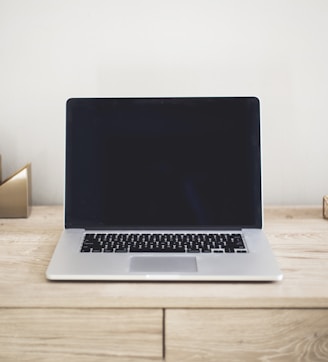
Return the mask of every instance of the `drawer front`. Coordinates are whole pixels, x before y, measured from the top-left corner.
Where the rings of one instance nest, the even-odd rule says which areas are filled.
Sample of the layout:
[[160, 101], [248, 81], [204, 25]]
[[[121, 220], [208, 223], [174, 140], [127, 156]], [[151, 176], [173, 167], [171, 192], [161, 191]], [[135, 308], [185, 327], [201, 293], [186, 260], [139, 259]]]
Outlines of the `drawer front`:
[[0, 361], [7, 361], [107, 361], [146, 361], [161, 360], [163, 355], [163, 313], [161, 309], [133, 309], [129, 310], [123, 309], [98, 309], [94, 310], [84, 309], [0, 309]]
[[166, 310], [166, 316], [165, 331], [166, 361], [244, 361], [307, 361], [311, 362], [318, 361], [328, 361], [328, 310], [308, 310], [304, 309], [292, 310], [252, 310], [223, 310]]

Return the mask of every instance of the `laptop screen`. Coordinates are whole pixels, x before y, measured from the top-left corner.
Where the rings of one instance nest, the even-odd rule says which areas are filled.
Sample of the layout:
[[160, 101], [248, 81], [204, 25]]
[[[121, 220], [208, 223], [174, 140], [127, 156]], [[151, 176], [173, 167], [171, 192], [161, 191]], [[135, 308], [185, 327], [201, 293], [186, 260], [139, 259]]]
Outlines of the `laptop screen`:
[[117, 98], [69, 99], [67, 104], [65, 224], [67, 228], [145, 228], [149, 229], [164, 228], [183, 229], [261, 227], [261, 192], [259, 100], [254, 97], [204, 97], [200, 98]]

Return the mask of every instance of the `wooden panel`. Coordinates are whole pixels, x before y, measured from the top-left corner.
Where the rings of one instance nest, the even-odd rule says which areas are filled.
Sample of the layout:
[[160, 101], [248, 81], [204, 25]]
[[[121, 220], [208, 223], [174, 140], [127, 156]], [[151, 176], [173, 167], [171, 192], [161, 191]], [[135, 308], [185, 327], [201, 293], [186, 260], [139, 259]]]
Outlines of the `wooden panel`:
[[328, 310], [234, 310], [167, 310], [165, 331], [166, 361], [204, 361], [208, 362], [215, 361], [302, 361], [328, 361]]
[[162, 329], [162, 310], [115, 310], [101, 309], [97, 310], [83, 309], [0, 309], [0, 361], [79, 361], [146, 361], [161, 360], [163, 352]]

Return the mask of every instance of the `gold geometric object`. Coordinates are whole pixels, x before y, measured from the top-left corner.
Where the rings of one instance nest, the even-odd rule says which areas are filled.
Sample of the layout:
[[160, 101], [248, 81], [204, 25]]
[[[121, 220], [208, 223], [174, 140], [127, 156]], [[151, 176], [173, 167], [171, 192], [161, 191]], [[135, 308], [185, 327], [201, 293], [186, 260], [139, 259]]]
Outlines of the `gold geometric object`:
[[323, 198], [323, 217], [327, 219], [328, 219], [328, 195], [325, 195]]
[[1, 177], [1, 155], [0, 157], [0, 218], [25, 218], [29, 216], [31, 211], [31, 165], [30, 163], [23, 167], [10, 177], [3, 181]]

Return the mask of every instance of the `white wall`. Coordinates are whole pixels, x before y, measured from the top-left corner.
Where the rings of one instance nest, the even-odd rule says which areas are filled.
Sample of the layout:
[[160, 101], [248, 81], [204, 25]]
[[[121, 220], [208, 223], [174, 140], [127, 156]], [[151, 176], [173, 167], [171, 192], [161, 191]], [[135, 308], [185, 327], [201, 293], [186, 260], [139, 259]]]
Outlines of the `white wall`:
[[327, 106], [328, 92], [328, 0], [158, 0], [0, 0], [0, 152], [3, 162], [3, 175], [7, 176], [31, 160], [33, 171], [33, 200], [35, 204], [63, 203], [65, 102], [68, 97], [90, 96], [146, 96], [257, 95], [262, 102], [264, 200], [266, 204], [294, 203], [298, 204], [321, 203], [322, 195], [328, 192], [327, 142], [328, 130]]

